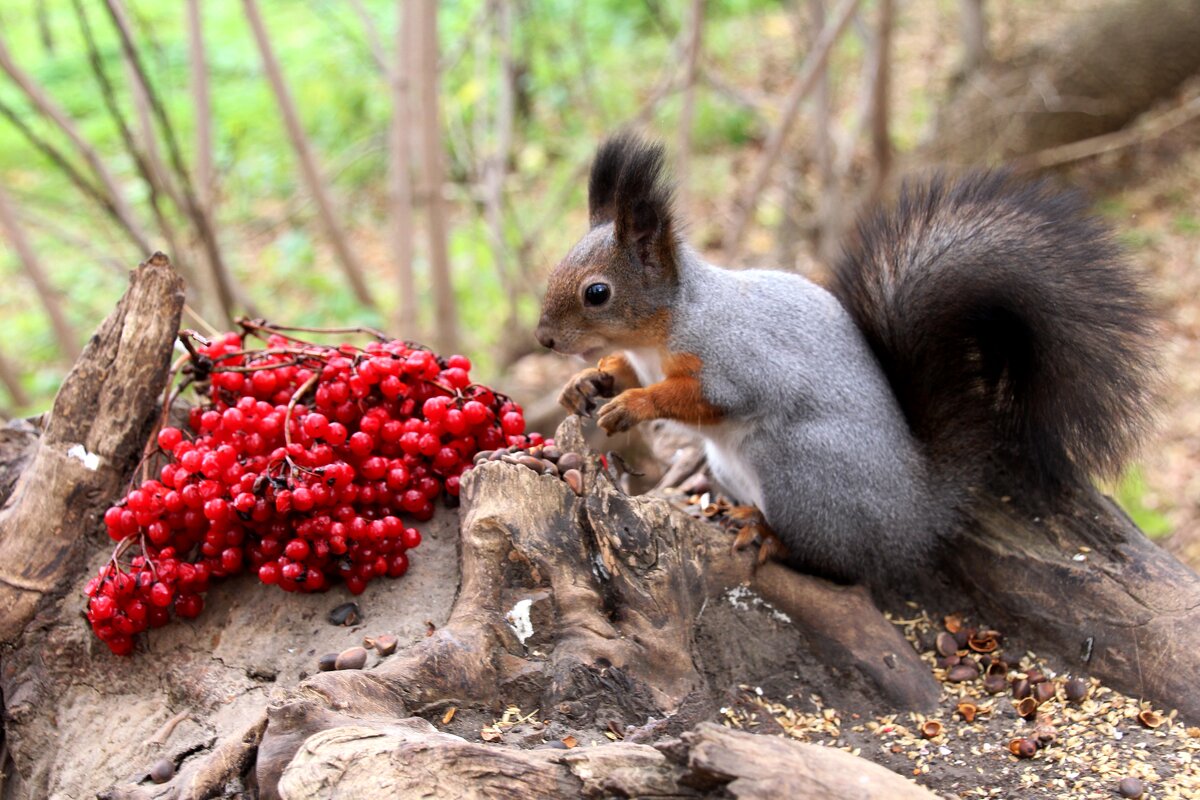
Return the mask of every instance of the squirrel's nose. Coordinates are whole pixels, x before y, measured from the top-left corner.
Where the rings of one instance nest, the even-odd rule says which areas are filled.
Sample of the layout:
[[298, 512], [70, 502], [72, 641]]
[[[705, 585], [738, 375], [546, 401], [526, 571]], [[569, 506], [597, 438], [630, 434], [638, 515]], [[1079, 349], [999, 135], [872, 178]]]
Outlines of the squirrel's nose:
[[544, 326], [545, 325], [539, 325], [535, 332], [535, 336], [541, 345], [549, 349], [553, 349], [554, 343], [554, 338]]

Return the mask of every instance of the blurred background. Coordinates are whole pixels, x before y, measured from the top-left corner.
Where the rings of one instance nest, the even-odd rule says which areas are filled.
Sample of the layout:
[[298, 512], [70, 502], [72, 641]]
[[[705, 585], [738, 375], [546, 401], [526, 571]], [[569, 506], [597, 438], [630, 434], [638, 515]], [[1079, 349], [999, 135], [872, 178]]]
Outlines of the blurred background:
[[894, 193], [898, 177], [937, 165], [1003, 164], [1087, 189], [1145, 271], [1165, 316], [1166, 402], [1160, 434], [1115, 493], [1141, 526], [1197, 566], [1200, 556], [1200, 78], [1200, 0], [460, 0], [175, 0], [28, 0], [0, 5], [0, 419], [45, 410], [74, 357], [125, 289], [127, 271], [155, 249], [167, 252], [190, 284], [185, 325], [207, 333], [245, 313], [295, 325], [369, 325], [473, 358], [479, 379], [507, 386], [526, 406], [543, 408], [572, 366], [536, 352], [532, 334], [543, 276], [586, 228], [586, 177], [590, 155], [604, 134], [632, 125], [666, 140], [691, 241], [720, 264], [778, 266], [820, 278], [860, 208]]

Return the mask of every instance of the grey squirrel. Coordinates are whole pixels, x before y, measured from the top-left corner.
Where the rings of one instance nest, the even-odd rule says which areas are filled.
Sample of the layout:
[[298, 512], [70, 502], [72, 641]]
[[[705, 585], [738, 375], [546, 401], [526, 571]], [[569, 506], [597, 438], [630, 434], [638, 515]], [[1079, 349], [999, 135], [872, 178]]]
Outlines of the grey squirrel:
[[951, 533], [974, 488], [1004, 470], [1020, 472], [1045, 489], [1117, 474], [1151, 421], [1148, 386], [1154, 373], [1154, 322], [1146, 297], [1108, 232], [1077, 195], [994, 171], [905, 186], [894, 209], [865, 216], [838, 264], [829, 291], [795, 274], [765, 270], [732, 271], [708, 263], [681, 239], [661, 146], [621, 133], [599, 147], [589, 179], [590, 230], [552, 271], [535, 336], [546, 347], [600, 362], [571, 379], [560, 400], [571, 410], [585, 415], [601, 397], [597, 423], [611, 435], [652, 419], [676, 420], [702, 435], [715, 479], [735, 497], [758, 507], [797, 567], [839, 580], [884, 583], [888, 577], [910, 576], [929, 561], [937, 543]]

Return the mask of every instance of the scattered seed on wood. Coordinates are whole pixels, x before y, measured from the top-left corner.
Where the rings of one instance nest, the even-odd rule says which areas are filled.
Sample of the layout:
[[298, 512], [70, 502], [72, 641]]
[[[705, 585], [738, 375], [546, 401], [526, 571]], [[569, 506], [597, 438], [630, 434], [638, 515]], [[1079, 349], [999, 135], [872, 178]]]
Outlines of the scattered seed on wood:
[[338, 605], [329, 612], [328, 617], [329, 622], [334, 625], [347, 626], [353, 626], [359, 624], [362, 620], [361, 610], [356, 602], [348, 602]]
[[442, 725], [447, 725], [451, 722], [455, 715], [457, 710], [455, 706], [450, 706], [444, 714], [441, 720]]
[[336, 664], [338, 657], [338, 653], [328, 653], [321, 656], [318, 660], [318, 671], [332, 671], [336, 669]]
[[1127, 777], [1120, 780], [1118, 784], [1118, 791], [1122, 797], [1134, 800], [1141, 798], [1144, 792], [1144, 787], [1142, 782], [1138, 779], [1134, 777]]

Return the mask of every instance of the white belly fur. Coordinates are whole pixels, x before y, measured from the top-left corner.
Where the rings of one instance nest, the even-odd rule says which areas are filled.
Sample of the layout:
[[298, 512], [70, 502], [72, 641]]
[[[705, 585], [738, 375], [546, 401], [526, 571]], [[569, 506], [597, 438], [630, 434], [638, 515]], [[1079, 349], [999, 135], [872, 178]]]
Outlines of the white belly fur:
[[[751, 503], [762, 509], [761, 484], [750, 464], [744, 459], [742, 443], [749, 430], [743, 425], [727, 422], [715, 425], [697, 426], [676, 423], [700, 436], [705, 440], [707, 457], [714, 476], [724, 489], [742, 503]], [[652, 348], [623, 351], [644, 386], [664, 380], [660, 351]]]

